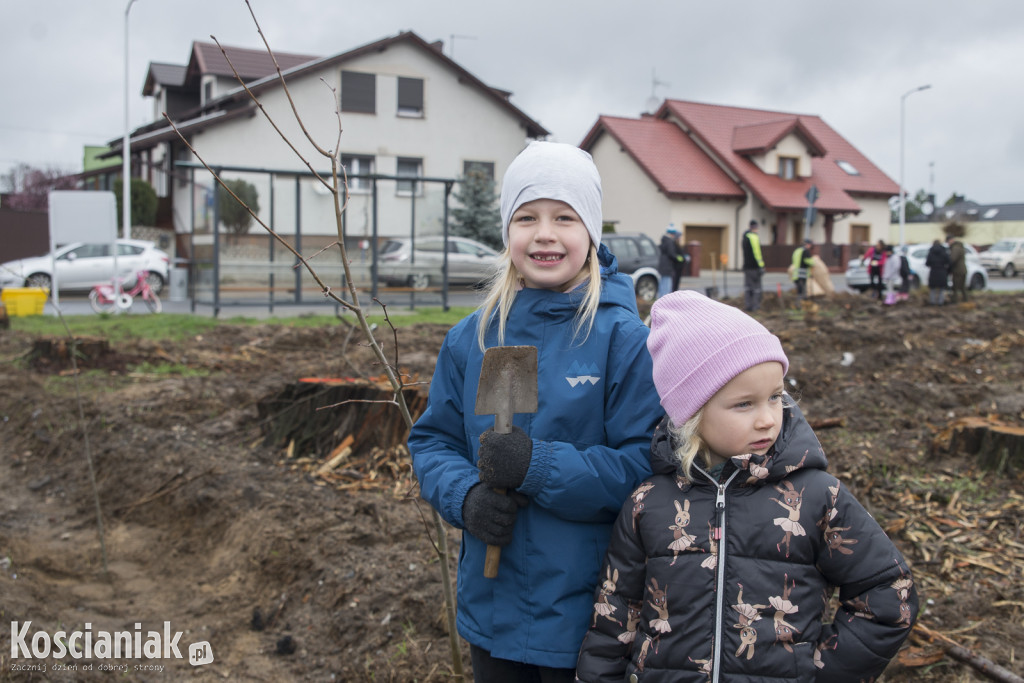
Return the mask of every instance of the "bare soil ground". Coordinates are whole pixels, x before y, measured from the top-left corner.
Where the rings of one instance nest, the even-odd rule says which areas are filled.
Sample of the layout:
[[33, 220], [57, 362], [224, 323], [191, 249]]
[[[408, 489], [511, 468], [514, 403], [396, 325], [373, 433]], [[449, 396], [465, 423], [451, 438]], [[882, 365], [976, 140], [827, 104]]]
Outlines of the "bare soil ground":
[[[432, 546], [429, 510], [419, 499], [400, 444], [370, 445], [373, 435], [394, 430], [379, 413], [348, 418], [349, 433], [358, 432], [353, 454], [329, 473], [317, 476], [330, 444], [303, 452], [303, 438], [267, 439], [268, 427], [281, 412], [268, 403], [305, 377], [338, 378], [380, 375], [366, 349], [346, 342], [346, 328], [302, 329], [227, 325], [182, 343], [124, 342], [109, 352], [79, 359], [78, 385], [58, 353], [40, 356], [28, 335], [0, 330], [0, 681], [169, 680], [449, 681], [451, 665], [437, 556]], [[770, 297], [758, 317], [781, 337], [791, 359], [791, 387], [829, 454], [831, 466], [871, 510], [911, 561], [923, 600], [922, 625], [882, 678], [887, 681], [974, 681], [988, 678], [947, 654], [952, 641], [1020, 675], [1024, 641], [1024, 564], [1022, 462], [998, 458], [985, 470], [975, 454], [948, 451], [950, 425], [972, 416], [1024, 426], [1024, 295], [985, 294], [967, 304], [928, 308], [920, 297], [890, 308], [862, 296], [837, 295], [798, 312]], [[97, 670], [104, 660], [77, 660], [77, 671], [48, 670], [19, 672], [11, 656], [11, 621], [32, 621], [31, 632], [81, 629], [162, 631], [164, 622], [183, 632], [179, 645], [208, 641], [216, 661], [194, 668], [183, 660], [112, 660], [128, 669], [120, 674]], [[420, 325], [397, 331], [399, 367], [428, 381], [445, 327]], [[91, 456], [99, 494], [108, 571], [103, 566], [87, 456]], [[339, 421], [368, 403], [335, 407]], [[136, 671], [138, 663], [163, 666], [163, 671]], [[452, 529], [448, 540], [455, 556], [459, 534]], [[170, 364], [184, 372], [157, 372]]]

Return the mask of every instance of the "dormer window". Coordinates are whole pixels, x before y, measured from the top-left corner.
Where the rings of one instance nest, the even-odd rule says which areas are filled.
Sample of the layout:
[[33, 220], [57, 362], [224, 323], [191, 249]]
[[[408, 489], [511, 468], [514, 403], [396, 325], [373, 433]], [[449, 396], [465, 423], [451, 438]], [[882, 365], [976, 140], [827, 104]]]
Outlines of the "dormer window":
[[780, 156], [778, 163], [778, 173], [779, 177], [785, 180], [792, 180], [796, 178], [796, 172], [798, 159], [793, 157], [784, 157]]

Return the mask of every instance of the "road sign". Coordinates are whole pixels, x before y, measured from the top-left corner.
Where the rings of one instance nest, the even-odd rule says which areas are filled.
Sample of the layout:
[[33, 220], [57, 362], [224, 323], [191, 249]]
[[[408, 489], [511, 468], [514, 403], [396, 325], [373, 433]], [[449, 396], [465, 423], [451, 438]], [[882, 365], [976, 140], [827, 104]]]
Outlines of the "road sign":
[[805, 196], [809, 203], [809, 204], [813, 205], [816, 201], [819, 195], [818, 189], [816, 185], [812, 185], [807, 192]]

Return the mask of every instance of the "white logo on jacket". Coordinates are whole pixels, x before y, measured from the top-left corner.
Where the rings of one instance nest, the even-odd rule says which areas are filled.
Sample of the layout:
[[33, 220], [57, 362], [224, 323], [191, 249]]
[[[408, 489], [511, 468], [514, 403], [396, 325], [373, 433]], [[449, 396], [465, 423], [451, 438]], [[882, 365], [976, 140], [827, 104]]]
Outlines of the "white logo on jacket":
[[582, 364], [574, 360], [569, 369], [566, 379], [573, 388], [580, 384], [585, 384], [589, 383], [595, 386], [601, 379], [598, 375], [599, 370], [595, 363]]

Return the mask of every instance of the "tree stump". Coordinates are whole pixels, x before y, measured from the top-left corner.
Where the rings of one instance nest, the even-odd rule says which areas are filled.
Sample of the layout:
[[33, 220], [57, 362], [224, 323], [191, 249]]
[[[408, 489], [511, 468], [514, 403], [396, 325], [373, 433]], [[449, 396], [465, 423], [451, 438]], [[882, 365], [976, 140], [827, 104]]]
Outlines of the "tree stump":
[[[994, 418], [966, 417], [949, 424], [936, 439], [932, 451], [945, 450], [954, 455], [960, 454], [976, 456], [979, 464], [982, 468], [999, 472], [1024, 469], [1024, 428], [1008, 424]], [[945, 448], [941, 447], [944, 442], [948, 444]]]
[[36, 339], [33, 343], [29, 358], [35, 368], [41, 370], [68, 370], [75, 364], [80, 368], [96, 368], [100, 367], [116, 371], [124, 369], [126, 360], [110, 348], [109, 341], [104, 338], [77, 337], [73, 341], [66, 337]]
[[[310, 378], [286, 386], [279, 392], [260, 401], [257, 406], [265, 446], [288, 447], [292, 457], [326, 458], [348, 436], [352, 437], [353, 458], [376, 448], [389, 452], [396, 446], [404, 445], [409, 433], [398, 407], [393, 403], [394, 391], [389, 385], [360, 380], [327, 380]], [[402, 392], [414, 420], [422, 413], [426, 405], [426, 396], [415, 389], [407, 389]]]

